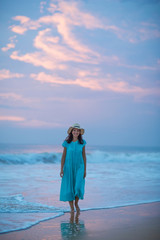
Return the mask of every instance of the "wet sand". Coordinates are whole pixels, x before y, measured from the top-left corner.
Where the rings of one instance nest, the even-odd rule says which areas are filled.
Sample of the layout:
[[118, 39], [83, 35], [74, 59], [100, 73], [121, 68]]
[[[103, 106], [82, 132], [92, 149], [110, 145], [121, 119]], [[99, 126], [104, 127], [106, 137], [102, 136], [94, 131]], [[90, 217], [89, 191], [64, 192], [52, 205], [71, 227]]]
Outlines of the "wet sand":
[[3, 234], [0, 234], [0, 240], [65, 240], [70, 239], [75, 240], [79, 239], [88, 240], [151, 240], [160, 240], [160, 202], [155, 203], [143, 204], [124, 207], [109, 209], [82, 211], [80, 215], [75, 213], [73, 214], [67, 213], [60, 217], [46, 221], [40, 223], [27, 229]]

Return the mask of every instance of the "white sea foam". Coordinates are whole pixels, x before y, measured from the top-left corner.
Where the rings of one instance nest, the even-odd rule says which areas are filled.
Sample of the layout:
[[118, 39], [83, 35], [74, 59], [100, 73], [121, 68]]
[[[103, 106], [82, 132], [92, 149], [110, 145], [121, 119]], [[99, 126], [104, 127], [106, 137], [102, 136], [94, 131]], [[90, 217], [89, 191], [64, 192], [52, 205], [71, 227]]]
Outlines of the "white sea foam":
[[129, 152], [119, 152], [115, 153], [111, 152], [102, 151], [96, 150], [98, 151], [93, 151], [89, 154], [87, 155], [87, 159], [88, 161], [93, 163], [106, 162], [124, 162], [146, 161], [144, 162], [151, 161], [156, 161], [160, 162], [160, 152], [139, 152], [135, 153]]
[[40, 164], [38, 163], [47, 164], [52, 164], [58, 161], [60, 161], [61, 154], [59, 153], [50, 153], [44, 152], [46, 153], [33, 153], [15, 154], [0, 154], [0, 164], [34, 164]]
[[62, 210], [58, 208], [55, 208], [55, 207], [33, 202], [29, 202], [25, 200], [22, 194], [18, 194], [16, 195], [8, 196], [4, 196], [0, 197], [0, 213], [32, 213], [37, 212], [41, 213], [54, 212], [54, 213], [61, 212]]
[[[1, 216], [0, 233], [13, 232], [11, 231], [23, 230], [35, 225], [43, 221], [49, 220], [64, 215], [62, 214], [66, 213], [70, 210], [57, 208], [53, 206], [48, 206], [43, 204], [28, 202], [25, 200], [22, 194], [16, 194], [18, 195], [7, 196], [9, 197], [5, 196], [0, 198], [0, 210]], [[115, 205], [113, 204], [108, 206], [102, 207], [82, 208], [81, 211], [98, 210], [105, 209], [109, 209], [128, 206], [136, 205], [154, 202], [158, 202], [156, 201], [140, 201], [136, 203], [125, 204]], [[7, 213], [9, 214], [8, 216], [8, 220], [5, 219]], [[10, 220], [11, 215], [13, 220], [10, 221]], [[18, 221], [15, 220], [18, 219]]]
[[[0, 234], [4, 233], [8, 233], [13, 231], [24, 230], [37, 224], [43, 221], [49, 220], [54, 218], [62, 216], [64, 213], [62, 212], [58, 212], [60, 213], [37, 213], [31, 214], [31, 213], [26, 215], [18, 213], [16, 213], [12, 214], [13, 219], [11, 221], [9, 220], [5, 221], [6, 213], [4, 217], [3, 212], [1, 215], [2, 220], [1, 221], [0, 230]], [[10, 216], [8, 216], [8, 219], [10, 219]], [[15, 221], [15, 219], [18, 219], [18, 221]]]
[[[151, 152], [130, 153], [120, 152], [116, 153], [103, 151], [96, 150], [91, 152], [87, 154], [87, 161], [91, 163], [112, 162], [119, 162], [146, 161], [144, 162], [151, 161], [159, 161], [160, 163], [160, 152]], [[61, 157], [62, 153], [58, 153], [54, 152], [55, 153], [50, 153], [44, 152], [46, 153], [34, 153], [14, 154], [0, 154], [0, 164], [49, 164], [53, 164], [59, 162], [60, 162]]]
[[[10, 232], [12, 231], [25, 229], [30, 227], [42, 221], [51, 219], [57, 217], [58, 217], [64, 214], [64, 210], [53, 206], [50, 206], [43, 204], [33, 202], [29, 202], [25, 200], [22, 194], [15, 194], [17, 195], [6, 196], [0, 197], [0, 210], [1, 216], [0, 233]], [[7, 219], [6, 216], [7, 212], [9, 214]]]

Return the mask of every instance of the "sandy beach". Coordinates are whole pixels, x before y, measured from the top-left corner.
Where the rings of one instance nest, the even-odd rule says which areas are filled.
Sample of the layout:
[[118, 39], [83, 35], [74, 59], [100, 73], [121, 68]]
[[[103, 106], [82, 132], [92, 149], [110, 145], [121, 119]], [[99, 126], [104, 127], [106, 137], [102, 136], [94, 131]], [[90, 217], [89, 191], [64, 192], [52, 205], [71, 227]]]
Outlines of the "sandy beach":
[[84, 239], [97, 239], [104, 240], [108, 239], [119, 240], [143, 240], [141, 239], [150, 240], [160, 240], [160, 202], [156, 202], [154, 203], [142, 204], [124, 207], [109, 209], [83, 211], [78, 214], [74, 213], [74, 214], [67, 213], [60, 217], [46, 221], [40, 223], [32, 227], [25, 230], [18, 231], [2, 234], [0, 236], [0, 240], [43, 240]]

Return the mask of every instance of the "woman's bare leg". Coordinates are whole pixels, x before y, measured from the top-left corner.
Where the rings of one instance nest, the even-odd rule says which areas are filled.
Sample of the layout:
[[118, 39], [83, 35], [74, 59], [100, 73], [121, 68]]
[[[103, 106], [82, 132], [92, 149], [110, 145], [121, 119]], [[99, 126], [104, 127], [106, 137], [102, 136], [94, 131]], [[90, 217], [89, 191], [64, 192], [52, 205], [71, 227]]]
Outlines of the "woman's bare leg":
[[80, 210], [78, 203], [79, 199], [76, 195], [75, 199], [75, 203], [76, 211], [79, 212]]
[[74, 212], [74, 208], [73, 201], [69, 201], [69, 205], [70, 205], [71, 212]]

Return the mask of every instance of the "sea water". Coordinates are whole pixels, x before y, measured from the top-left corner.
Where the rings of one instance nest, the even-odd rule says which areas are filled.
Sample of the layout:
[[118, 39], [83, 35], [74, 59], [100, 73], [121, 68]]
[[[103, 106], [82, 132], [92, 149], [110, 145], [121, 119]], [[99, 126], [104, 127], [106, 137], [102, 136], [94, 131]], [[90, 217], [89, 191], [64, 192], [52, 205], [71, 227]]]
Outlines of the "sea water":
[[[0, 233], [8, 232], [27, 228], [36, 224], [41, 221], [61, 216], [69, 210], [68, 202], [59, 202], [59, 196], [61, 180], [60, 175], [60, 162], [62, 154], [62, 147], [58, 146], [46, 145], [0, 144], [0, 224]], [[129, 147], [89, 146], [86, 147], [87, 159], [87, 173], [84, 200], [79, 202], [81, 210], [99, 209], [106, 208], [111, 208], [136, 204], [160, 201], [160, 148]]]

